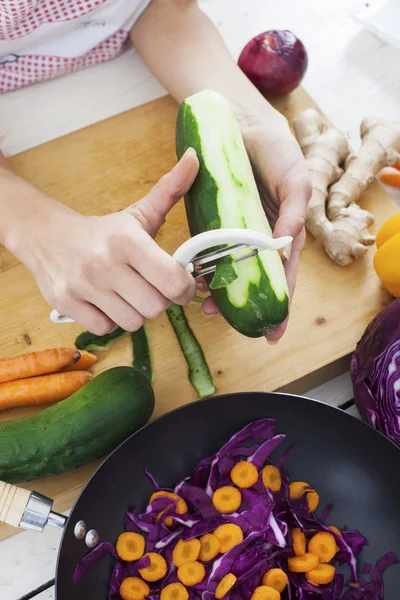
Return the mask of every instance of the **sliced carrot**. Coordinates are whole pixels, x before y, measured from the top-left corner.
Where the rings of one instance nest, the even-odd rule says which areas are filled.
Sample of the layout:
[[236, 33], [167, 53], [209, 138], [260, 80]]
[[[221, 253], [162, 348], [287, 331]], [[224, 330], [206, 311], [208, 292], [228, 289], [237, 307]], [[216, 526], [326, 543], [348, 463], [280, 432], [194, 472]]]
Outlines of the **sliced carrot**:
[[265, 488], [269, 489], [274, 492], [280, 491], [282, 483], [281, 474], [278, 468], [272, 465], [268, 465], [263, 468], [262, 474], [262, 481]]
[[288, 558], [288, 567], [291, 572], [300, 573], [304, 573], [310, 571], [314, 569], [318, 566], [319, 562], [318, 558], [315, 554], [307, 553], [302, 556], [294, 556]]
[[168, 585], [163, 588], [160, 595], [160, 600], [189, 600], [189, 594], [185, 587], [181, 583], [177, 582]]
[[258, 478], [258, 471], [254, 464], [250, 462], [246, 461], [241, 461], [236, 464], [233, 468], [230, 474], [231, 479], [234, 484], [239, 488], [247, 489], [252, 487], [257, 482]]
[[273, 568], [265, 573], [262, 579], [262, 586], [268, 586], [274, 589], [279, 592], [283, 592], [288, 584], [288, 577], [285, 572], [278, 568]]
[[123, 560], [127, 562], [138, 560], [143, 556], [145, 549], [145, 540], [143, 536], [137, 533], [131, 532], [123, 532], [118, 538], [116, 545], [116, 550], [119, 557]]
[[177, 573], [179, 580], [186, 586], [190, 587], [198, 584], [202, 582], [205, 576], [205, 568], [203, 564], [197, 561], [189, 562], [179, 566]]
[[0, 383], [54, 373], [70, 366], [78, 361], [81, 355], [75, 348], [56, 348], [35, 352], [14, 357], [0, 360]]
[[90, 352], [83, 350], [78, 351], [81, 355], [77, 362], [68, 367], [62, 370], [65, 371], [80, 370], [85, 370], [91, 367], [97, 363], [98, 359], [96, 355]]
[[400, 187], [400, 173], [398, 172], [385, 172], [380, 175], [380, 179], [382, 183], [391, 187], [396, 187], [396, 188]]
[[120, 586], [119, 592], [122, 599], [125, 600], [145, 600], [145, 597], [149, 595], [150, 591], [148, 584], [141, 579], [137, 577], [128, 577], [123, 580]]
[[280, 600], [281, 597], [279, 592], [275, 589], [269, 586], [262, 585], [256, 588], [251, 596], [251, 600]]
[[177, 568], [188, 562], [193, 562], [198, 560], [201, 548], [201, 541], [195, 538], [190, 540], [185, 541], [180, 539], [173, 551], [172, 558], [174, 564]]
[[154, 582], [159, 580], [163, 578], [166, 574], [168, 569], [167, 564], [164, 558], [160, 555], [156, 553], [150, 552], [143, 556], [150, 558], [150, 565], [147, 567], [138, 570], [143, 579], [150, 582]]
[[301, 498], [306, 492], [307, 501], [309, 509], [313, 513], [319, 505], [319, 495], [312, 488], [308, 483], [304, 482], [297, 481], [290, 483], [289, 488], [289, 492], [290, 498], [295, 499]]
[[321, 585], [330, 583], [334, 580], [335, 574], [335, 569], [332, 565], [328, 564], [319, 564], [316, 568], [306, 573], [306, 577], [309, 582], [315, 585]]
[[[185, 501], [178, 495], [174, 493], [166, 491], [161, 490], [152, 494], [150, 498], [150, 504], [154, 500], [159, 497], [167, 497], [178, 503], [176, 509], [178, 514], [182, 514], [186, 513], [188, 509]], [[170, 527], [173, 523], [173, 519], [171, 516], [167, 516], [164, 520], [164, 524]], [[156, 516], [156, 521], [161, 519], [164, 511], [162, 511]]]
[[293, 548], [294, 552], [297, 556], [301, 556], [305, 554], [306, 552], [306, 539], [305, 535], [301, 530], [300, 528], [295, 528], [292, 530], [293, 544]]
[[91, 374], [85, 371], [77, 371], [66, 373], [57, 373], [24, 379], [6, 382], [0, 384], [0, 410], [4, 410], [13, 407], [46, 404], [51, 404], [62, 400], [68, 397], [81, 388], [93, 378]]
[[243, 533], [240, 527], [235, 524], [227, 523], [220, 526], [214, 531], [214, 535], [216, 536], [220, 543], [220, 552], [224, 554], [243, 541]]
[[216, 490], [213, 495], [212, 501], [215, 508], [220, 512], [224, 514], [231, 514], [235, 512], [239, 509], [241, 502], [241, 495], [240, 491], [232, 486], [225, 486]]
[[200, 538], [201, 548], [199, 556], [199, 560], [206, 562], [214, 559], [218, 555], [221, 550], [221, 544], [219, 538], [214, 534], [210, 533], [206, 534]]
[[237, 579], [232, 573], [228, 573], [228, 574], [224, 576], [218, 584], [215, 593], [215, 599], [219, 600], [223, 598], [235, 584]]
[[319, 561], [323, 563], [329, 563], [336, 554], [336, 541], [334, 537], [331, 533], [325, 532], [319, 532], [311, 538], [309, 542], [308, 547], [309, 552], [318, 556]]

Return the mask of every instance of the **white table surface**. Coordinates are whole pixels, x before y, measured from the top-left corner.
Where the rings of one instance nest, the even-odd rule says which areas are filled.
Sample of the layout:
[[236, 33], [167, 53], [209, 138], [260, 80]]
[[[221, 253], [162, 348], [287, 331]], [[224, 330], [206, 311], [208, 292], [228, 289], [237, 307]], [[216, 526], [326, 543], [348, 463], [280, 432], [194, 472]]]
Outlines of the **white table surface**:
[[[376, 115], [399, 120], [400, 96], [400, 51], [364, 30], [351, 16], [369, 6], [373, 8], [385, 0], [199, 0], [201, 6], [218, 25], [235, 59], [251, 37], [266, 29], [290, 29], [305, 43], [309, 54], [309, 68], [303, 84], [332, 121], [346, 132], [357, 148], [359, 124], [364, 116]], [[0, 137], [4, 136], [3, 149], [6, 154], [12, 155], [159, 97], [166, 93], [132, 50], [113, 61], [54, 81], [40, 84], [0, 96]], [[21, 600], [26, 597], [38, 600], [52, 600], [54, 596], [51, 583], [55, 572], [55, 564], [60, 535], [59, 531], [48, 529], [42, 535], [31, 532], [24, 532], [0, 544], [0, 600]], [[346, 374], [311, 391], [307, 394], [339, 407], [352, 399], [350, 377]], [[355, 408], [350, 406], [349, 412], [356, 413]]]

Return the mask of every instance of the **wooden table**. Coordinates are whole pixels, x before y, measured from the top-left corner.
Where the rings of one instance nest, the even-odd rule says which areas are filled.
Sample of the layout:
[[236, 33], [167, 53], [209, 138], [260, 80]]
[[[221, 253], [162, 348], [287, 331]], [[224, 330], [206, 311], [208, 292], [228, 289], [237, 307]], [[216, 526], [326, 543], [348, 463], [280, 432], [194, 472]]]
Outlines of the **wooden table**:
[[[205, 349], [221, 392], [243, 389], [284, 389], [310, 395], [354, 412], [348, 372], [321, 386], [314, 385], [346, 370], [348, 357], [368, 321], [388, 300], [375, 279], [363, 278], [361, 269], [347, 270], [339, 286], [332, 286], [332, 265], [322, 254], [318, 272], [310, 278], [309, 267], [316, 250], [310, 241], [303, 256], [291, 325], [286, 338], [276, 347], [266, 347], [263, 341], [249, 342], [240, 338], [248, 357], [250, 349], [256, 364], [250, 364], [252, 378], [244, 380], [235, 367], [237, 357], [233, 351], [229, 356], [224, 349], [238, 347], [239, 337], [223, 325], [204, 325], [196, 306], [189, 307], [189, 319]], [[366, 112], [390, 115], [399, 86], [398, 59], [389, 47], [384, 48], [386, 74], [378, 92], [375, 85], [374, 59], [379, 42], [352, 22], [349, 14], [363, 5], [359, 1], [330, 0], [322, 6], [314, 0], [308, 0], [300, 7], [294, 0], [275, 1], [268, 8], [268, 26], [291, 28], [307, 42], [311, 59], [306, 84], [329, 117], [356, 137], [357, 123]], [[89, 132], [78, 132], [75, 137], [14, 157], [14, 167], [65, 202], [81, 204], [82, 213], [98, 212], [93, 196], [99, 191], [103, 213], [123, 207], [127, 198], [136, 199], [173, 163], [172, 131], [175, 105], [166, 98], [161, 105], [167, 116], [159, 126], [155, 120], [149, 129], [161, 127], [165, 154], [163, 160], [154, 160], [155, 135], [146, 147], [129, 147], [132, 130], [126, 131], [126, 123], [135, 121], [135, 116], [121, 116], [110, 123], [104, 123]], [[136, 56], [126, 55], [121, 59], [63, 80], [37, 86], [0, 98], [0, 124], [6, 135], [6, 149], [13, 154], [161, 95], [162, 91], [153, 81]], [[0, 543], [0, 600], [14, 600], [34, 597], [43, 600], [53, 598], [51, 583], [60, 532], [49, 530], [42, 535], [25, 532]], [[47, 308], [22, 268], [7, 253], [0, 253], [2, 283], [0, 299], [18, 290], [17, 303], [7, 298], [3, 316], [1, 356], [26, 350], [27, 331], [32, 338], [32, 347], [46, 347], [54, 342], [56, 329], [47, 322]], [[266, 17], [264, 0], [250, 0], [245, 10], [239, 0], [210, 0], [203, 6], [218, 23], [235, 56], [250, 36], [260, 31], [260, 16]], [[158, 413], [166, 409], [165, 400], [175, 389], [172, 374], [185, 383], [185, 364], [170, 347], [170, 336], [160, 334], [169, 325], [162, 319], [152, 329], [152, 339], [169, 339], [158, 343], [156, 362], [159, 366], [156, 387]], [[62, 488], [57, 482], [58, 510], [68, 509], [89, 471], [84, 467], [79, 473], [62, 475]], [[123, 162], [125, 177], [122, 184], [114, 171], [104, 175], [101, 162], [113, 144], [118, 155], [120, 143], [124, 145]], [[350, 302], [345, 293], [337, 306], [331, 307], [332, 289], [354, 283], [354, 276], [365, 301]], [[99, 364], [100, 369], [131, 360], [129, 349], [122, 342]], [[179, 207], [169, 224], [184, 240], [183, 217]], [[70, 344], [76, 329], [68, 325], [68, 329], [57, 329], [57, 341]], [[80, 171], [76, 167], [76, 147], [90, 149]], [[159, 242], [172, 252], [179, 239], [163, 233]], [[100, 159], [96, 178], [85, 181], [84, 172]], [[187, 383], [182, 392], [187, 402], [195, 397]], [[140, 122], [153, 109], [143, 106], [137, 114]], [[44, 482], [39, 486], [47, 493], [54, 491], [54, 483]], [[144, 151], [148, 167], [140, 171], [138, 164]], [[297, 97], [297, 106], [308, 101], [301, 93]], [[66, 161], [62, 169], [58, 163], [59, 151]], [[221, 330], [226, 336], [222, 353], [220, 344]], [[111, 73], [115, 77], [113, 87], [106, 82]], [[133, 173], [127, 178], [127, 164], [129, 160]], [[378, 217], [378, 223], [386, 212], [384, 207]], [[371, 252], [365, 262], [370, 268]], [[293, 100], [285, 112], [293, 110]], [[358, 54], [363, 56], [363, 62], [357, 61]], [[356, 307], [362, 304], [362, 316]], [[315, 297], [315, 283], [320, 292]]]

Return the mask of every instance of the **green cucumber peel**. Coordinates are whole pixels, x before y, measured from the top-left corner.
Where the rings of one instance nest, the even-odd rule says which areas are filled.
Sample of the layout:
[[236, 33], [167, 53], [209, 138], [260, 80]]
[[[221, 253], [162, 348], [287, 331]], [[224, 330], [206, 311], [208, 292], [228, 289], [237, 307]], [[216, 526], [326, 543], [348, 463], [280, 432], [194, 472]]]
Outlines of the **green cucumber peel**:
[[152, 384], [154, 380], [154, 375], [149, 337], [149, 332], [147, 324], [145, 324], [140, 329], [135, 332], [131, 333], [131, 337], [133, 344], [134, 355], [133, 366], [134, 368], [142, 373], [148, 378]]

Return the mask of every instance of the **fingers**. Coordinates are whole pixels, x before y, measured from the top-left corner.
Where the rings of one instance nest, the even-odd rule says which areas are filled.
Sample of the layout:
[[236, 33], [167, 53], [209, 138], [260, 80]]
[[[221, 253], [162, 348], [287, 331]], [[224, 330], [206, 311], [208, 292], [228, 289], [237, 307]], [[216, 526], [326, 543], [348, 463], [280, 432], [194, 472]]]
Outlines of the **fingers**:
[[71, 300], [71, 299], [64, 302], [61, 301], [56, 307], [60, 314], [62, 314], [71, 318], [77, 323], [94, 335], [102, 336], [115, 330], [118, 325], [104, 313], [95, 306], [85, 301]]
[[134, 307], [129, 304], [114, 291], [109, 291], [96, 295], [95, 301], [98, 308], [120, 327], [130, 332], [136, 331], [144, 324], [145, 318]]
[[115, 290], [120, 297], [125, 300], [128, 304], [136, 309], [141, 315], [147, 319], [155, 319], [165, 312], [171, 303], [167, 298], [162, 295], [159, 291], [132, 269], [125, 265], [115, 274]]
[[163, 223], [167, 214], [180, 198], [187, 193], [194, 181], [197, 175], [199, 167], [199, 162], [195, 150], [190, 147], [175, 167], [169, 173], [162, 177], [154, 188], [143, 199], [127, 208], [124, 212], [128, 212], [137, 219], [148, 234], [154, 237]]
[[308, 210], [308, 206], [312, 191], [311, 184], [305, 163], [300, 163], [287, 174], [280, 192], [280, 205], [278, 218], [274, 230], [274, 236], [279, 237], [289, 235], [295, 238], [301, 233], [304, 228]]
[[152, 286], [158, 290], [163, 297], [172, 302], [182, 305], [189, 303], [195, 295], [197, 290], [195, 279], [182, 266], [178, 264], [174, 258], [160, 248], [156, 243], [145, 231], [138, 229], [134, 238], [130, 237], [127, 241], [126, 252], [128, 264], [136, 271]]

